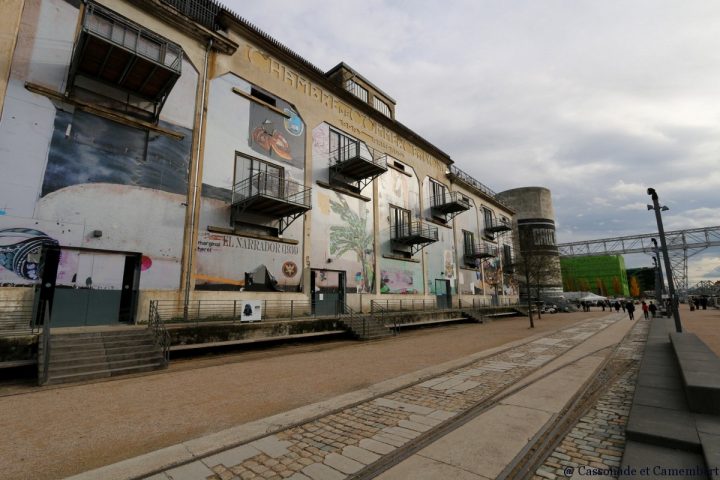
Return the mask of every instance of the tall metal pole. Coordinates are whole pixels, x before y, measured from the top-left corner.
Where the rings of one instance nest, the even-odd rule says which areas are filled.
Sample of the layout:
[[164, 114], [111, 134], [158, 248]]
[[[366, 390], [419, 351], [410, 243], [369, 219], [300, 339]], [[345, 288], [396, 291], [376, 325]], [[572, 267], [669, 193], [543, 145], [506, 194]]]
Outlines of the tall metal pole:
[[[661, 261], [662, 262], [659, 248], [657, 242], [655, 238], [651, 238], [651, 242], [653, 243], [654, 253], [656, 259], [657, 265], [657, 272], [659, 276], [659, 283], [660, 295], [657, 301], [662, 302], [662, 295], [663, 295], [665, 291], [664, 280]], [[671, 314], [670, 310], [665, 309], [665, 315], [669, 318]], [[658, 306], [659, 309], [662, 305], [661, 303]]]
[[654, 264], [655, 282], [655, 292], [656, 302], [658, 309], [660, 308], [662, 299], [662, 292], [660, 284], [660, 277], [658, 260], [656, 255], [653, 255], [652, 258]]
[[[653, 202], [652, 206], [648, 205], [648, 209], [654, 209], [659, 233], [662, 252], [664, 258], [666, 274], [668, 279], [668, 288], [671, 307], [677, 332], [682, 332], [682, 328], [678, 308], [678, 300], [676, 296], [672, 273], [661, 215], [661, 209], [656, 191], [652, 188], [647, 188], [647, 194], [651, 196]], [[661, 207], [666, 210], [668, 207]]]

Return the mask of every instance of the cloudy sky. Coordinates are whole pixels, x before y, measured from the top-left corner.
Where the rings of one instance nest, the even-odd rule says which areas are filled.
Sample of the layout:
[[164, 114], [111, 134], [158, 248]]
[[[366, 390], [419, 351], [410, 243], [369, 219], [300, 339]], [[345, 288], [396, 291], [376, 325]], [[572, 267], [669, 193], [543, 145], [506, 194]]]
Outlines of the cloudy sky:
[[[558, 243], [658, 232], [653, 212], [647, 211], [647, 187], [654, 187], [669, 210], [663, 217], [666, 230], [720, 226], [720, 1], [607, 0], [599, 1], [427, 0], [342, 2], [326, 0], [271, 0], [263, 2], [224, 0], [230, 8], [323, 70], [344, 61], [397, 100], [396, 118], [449, 154], [458, 166], [496, 191], [525, 186], [544, 186], [551, 190], [558, 223]], [[690, 286], [701, 280], [720, 279], [720, 247], [693, 256], [689, 268]], [[625, 257], [629, 266], [651, 266], [649, 256]]]

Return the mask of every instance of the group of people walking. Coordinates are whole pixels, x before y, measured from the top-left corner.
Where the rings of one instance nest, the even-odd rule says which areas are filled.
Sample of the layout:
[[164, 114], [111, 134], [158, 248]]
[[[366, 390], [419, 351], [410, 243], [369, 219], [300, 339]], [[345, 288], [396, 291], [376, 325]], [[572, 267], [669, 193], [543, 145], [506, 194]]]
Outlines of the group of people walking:
[[[611, 311], [614, 309], [618, 313], [622, 307], [623, 312], [627, 312], [630, 320], [634, 320], [634, 313], [636, 308], [634, 302], [631, 300], [626, 301], [616, 300], [614, 302], [607, 300], [601, 305], [604, 312], [606, 307]], [[643, 300], [641, 303], [641, 309], [645, 319], [648, 319], [651, 314], [654, 319], [657, 312], [657, 306], [651, 301], [648, 303]]]

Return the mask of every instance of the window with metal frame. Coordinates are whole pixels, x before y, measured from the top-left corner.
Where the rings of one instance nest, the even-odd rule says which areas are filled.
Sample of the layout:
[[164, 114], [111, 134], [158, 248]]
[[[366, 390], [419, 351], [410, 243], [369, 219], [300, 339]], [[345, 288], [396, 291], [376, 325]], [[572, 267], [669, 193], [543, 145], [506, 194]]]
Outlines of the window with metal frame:
[[465, 254], [470, 254], [473, 252], [475, 243], [474, 233], [469, 231], [463, 230], [463, 242], [464, 250]]
[[235, 177], [234, 182], [235, 185], [245, 180], [250, 179], [250, 189], [255, 191], [255, 193], [265, 193], [277, 198], [283, 198], [284, 181], [284, 168], [266, 161], [238, 153], [236, 153]]
[[345, 83], [345, 89], [353, 94], [362, 100], [367, 103], [368, 101], [368, 90], [363, 87], [353, 80], [348, 78]]
[[331, 163], [339, 163], [347, 160], [358, 153], [359, 145], [360, 145], [359, 141], [336, 130], [330, 128], [330, 149]]
[[430, 203], [433, 207], [437, 206], [442, 205], [447, 201], [446, 197], [447, 189], [444, 185], [430, 178]]
[[392, 114], [389, 105], [377, 97], [373, 97], [373, 101], [372, 106], [377, 110], [383, 114], [388, 117], [392, 117]]
[[391, 229], [393, 234], [393, 238], [402, 238], [407, 236], [410, 234], [411, 216], [410, 210], [390, 205], [390, 217]]

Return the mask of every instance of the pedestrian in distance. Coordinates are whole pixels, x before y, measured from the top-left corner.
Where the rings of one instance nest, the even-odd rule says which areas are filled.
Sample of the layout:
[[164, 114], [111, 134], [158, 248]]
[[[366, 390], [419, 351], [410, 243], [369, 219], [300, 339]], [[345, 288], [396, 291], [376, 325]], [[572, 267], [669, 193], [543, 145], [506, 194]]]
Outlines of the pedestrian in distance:
[[619, 311], [621, 307], [620, 302], [616, 300], [614, 304], [614, 306], [616, 313], [619, 312]]
[[627, 312], [630, 320], [634, 320], [634, 312], [635, 308], [633, 302], [629, 300], [625, 306], [625, 309]]
[[642, 309], [645, 320], [649, 318], [649, 305], [644, 301], [642, 301]]
[[650, 312], [652, 316], [652, 318], [654, 318], [656, 317], [657, 307], [651, 300], [649, 307], [648, 307]]
[[627, 302], [627, 304], [625, 301], [621, 302], [621, 307], [624, 313], [626, 310], [627, 305], [631, 303], [632, 302]]

